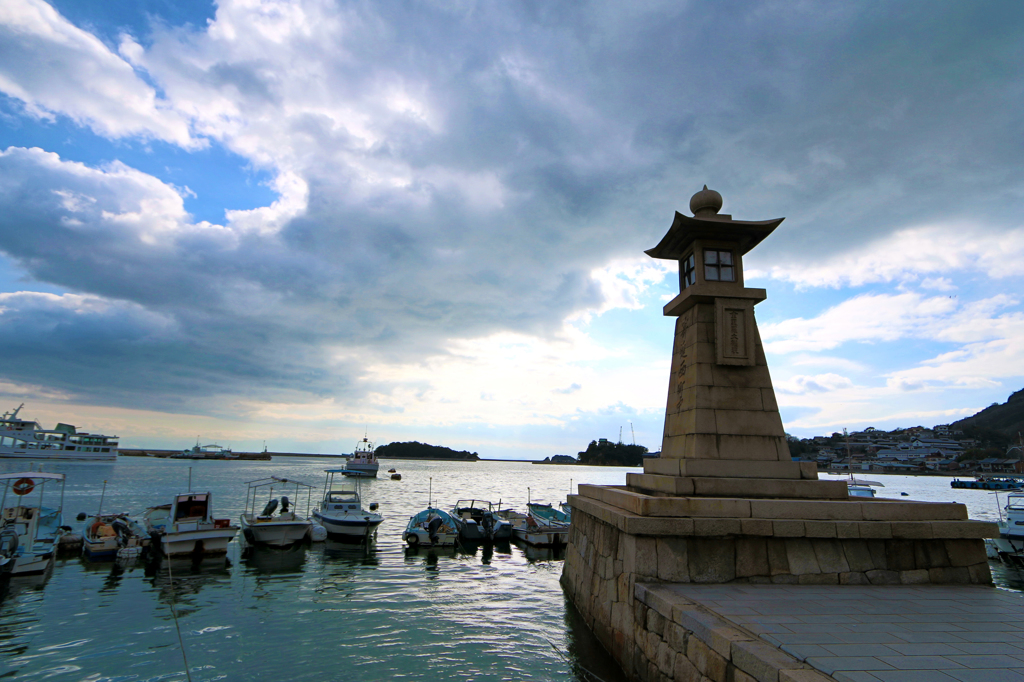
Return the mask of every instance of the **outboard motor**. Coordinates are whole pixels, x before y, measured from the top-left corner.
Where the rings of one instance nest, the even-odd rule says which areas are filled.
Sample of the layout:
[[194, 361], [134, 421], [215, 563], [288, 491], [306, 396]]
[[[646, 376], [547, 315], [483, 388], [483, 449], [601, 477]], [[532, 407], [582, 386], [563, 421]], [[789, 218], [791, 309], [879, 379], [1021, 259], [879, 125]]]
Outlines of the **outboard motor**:
[[271, 516], [278, 507], [278, 501], [276, 498], [272, 498], [263, 509], [261, 516]]
[[281, 513], [283, 514], [289, 511], [290, 502], [287, 496], [281, 496]]
[[19, 543], [17, 532], [13, 528], [7, 527], [3, 527], [0, 531], [0, 557], [4, 557], [9, 558], [14, 556], [17, 550]]
[[111, 525], [116, 534], [119, 547], [127, 546], [131, 533], [127, 522], [121, 518], [117, 518], [112, 521]]
[[437, 545], [439, 541], [439, 537], [437, 533], [443, 522], [440, 516], [433, 516], [430, 520], [427, 526], [428, 534], [431, 544]]
[[492, 515], [488, 513], [483, 515], [482, 521], [482, 525], [484, 533], [487, 538], [491, 539], [493, 535], [493, 520]]

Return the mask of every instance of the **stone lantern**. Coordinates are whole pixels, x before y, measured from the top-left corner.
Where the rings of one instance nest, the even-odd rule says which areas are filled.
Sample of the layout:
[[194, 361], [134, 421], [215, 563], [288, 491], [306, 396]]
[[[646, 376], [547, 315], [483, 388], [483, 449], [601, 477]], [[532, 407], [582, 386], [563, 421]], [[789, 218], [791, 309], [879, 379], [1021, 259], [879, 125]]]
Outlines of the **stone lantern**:
[[[569, 499], [573, 512], [561, 583], [596, 635], [632, 679], [653, 679], [651, 671], [667, 674], [667, 661], [676, 660], [676, 671], [689, 670], [680, 657], [706, 662], [708, 645], [726, 657], [734, 647], [696, 611], [669, 609], [676, 624], [690, 623], [682, 636], [651, 614], [637, 599], [650, 583], [746, 583], [798, 585], [836, 585], [992, 583], [983, 538], [999, 536], [996, 524], [968, 520], [964, 504], [849, 497], [845, 480], [819, 480], [815, 463], [792, 461], [754, 316], [754, 306], [767, 298], [764, 289], [744, 287], [743, 257], [783, 221], [739, 221], [720, 213], [722, 196], [706, 187], [691, 199], [692, 217], [676, 213], [668, 233], [648, 255], [680, 262], [680, 294], [665, 306], [664, 315], [677, 317], [661, 457], [645, 459], [643, 473], [627, 473], [625, 486], [580, 485]], [[703, 644], [682, 646], [704, 636]]]
[[[754, 316], [754, 305], [766, 299], [765, 289], [744, 287], [743, 258], [784, 220], [740, 221], [721, 213], [722, 195], [706, 186], [689, 201], [693, 218], [676, 212], [672, 226], [657, 246], [645, 252], [653, 258], [676, 260], [679, 264], [680, 294], [665, 306], [664, 315], [677, 317], [661, 459], [646, 461], [644, 474], [630, 476], [629, 484], [638, 488], [680, 494], [816, 497], [838, 499], [848, 495], [842, 482], [818, 482], [814, 463], [795, 463], [791, 459]], [[776, 483], [766, 485], [765, 479], [774, 479]]]

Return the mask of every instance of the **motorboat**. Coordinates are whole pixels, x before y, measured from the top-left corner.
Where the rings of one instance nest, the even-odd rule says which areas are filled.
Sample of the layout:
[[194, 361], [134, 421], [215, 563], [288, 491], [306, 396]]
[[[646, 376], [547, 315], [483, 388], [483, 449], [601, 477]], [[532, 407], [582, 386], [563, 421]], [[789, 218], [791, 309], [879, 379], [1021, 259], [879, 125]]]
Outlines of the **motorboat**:
[[212, 514], [211, 493], [189, 493], [177, 494], [172, 503], [147, 509], [144, 515], [144, 523], [152, 538], [159, 542], [163, 554], [168, 557], [183, 556], [204, 556], [225, 554], [229, 544], [240, 528], [232, 525], [230, 519], [215, 519]]
[[533, 503], [529, 503], [528, 507], [530, 514], [540, 521], [540, 519], [550, 524], [558, 524], [568, 526], [571, 520], [569, 514], [559, 508], [555, 508], [551, 504]]
[[357, 443], [356, 447], [352, 455], [347, 461], [342, 471], [343, 475], [351, 477], [367, 477], [376, 478], [379, 468], [379, 463], [375, 453], [374, 444], [364, 435], [363, 439]]
[[0, 458], [12, 458], [37, 460], [73, 460], [112, 461], [116, 460], [118, 451], [118, 437], [80, 432], [74, 425], [58, 423], [53, 430], [42, 429], [37, 421], [17, 417], [24, 404], [16, 409], [5, 413], [0, 418]]
[[[64, 473], [24, 472], [0, 474], [0, 482], [3, 486], [3, 493], [0, 499], [0, 516], [2, 520], [0, 532], [4, 532], [4, 548], [8, 559], [2, 563], [5, 568], [14, 561], [9, 570], [12, 575], [36, 574], [45, 572], [51, 564], [60, 538], [69, 528], [64, 526], [62, 513], [65, 479]], [[46, 488], [54, 486], [60, 482], [60, 496], [56, 508], [43, 505]]]
[[566, 545], [568, 541], [570, 518], [565, 512], [548, 504], [528, 503], [528, 514], [510, 514], [510, 520], [513, 524], [513, 535], [515, 539], [535, 547], [558, 547]]
[[88, 560], [95, 561], [109, 560], [119, 558], [135, 558], [147, 550], [151, 543], [150, 533], [146, 529], [143, 524], [124, 513], [98, 514], [88, 519], [84, 527], [82, 549], [83, 554]]
[[[246, 482], [248, 486], [245, 511], [240, 518], [242, 532], [247, 541], [254, 544], [262, 544], [280, 547], [288, 546], [311, 539], [312, 522], [310, 518], [311, 496], [313, 486], [291, 479], [273, 476]], [[306, 515], [302, 516], [296, 513], [293, 500], [282, 494], [280, 500], [274, 496], [274, 487], [294, 492], [294, 499], [296, 503], [302, 491], [307, 493]], [[260, 513], [255, 512], [259, 504], [257, 500], [262, 495], [270, 498]]]
[[[992, 539], [986, 541], [995, 557], [1006, 563], [1024, 567], [1024, 492], [1012, 492], [1007, 495], [1006, 504], [1000, 511], [1000, 519], [998, 523], [1000, 533], [1000, 537]], [[999, 504], [997, 494], [997, 509]]]
[[488, 542], [512, 539], [512, 524], [498, 515], [494, 506], [491, 502], [484, 500], [464, 499], [458, 501], [450, 513], [458, 525], [459, 539], [469, 542]]
[[877, 496], [874, 488], [879, 487], [885, 487], [882, 483], [874, 481], [870, 481], [862, 479], [851, 478], [847, 480], [848, 490], [849, 497], [873, 498]]
[[376, 512], [377, 503], [370, 504], [369, 511], [363, 509], [358, 483], [334, 483], [336, 474], [346, 475], [346, 469], [328, 469], [324, 490], [324, 495], [319, 505], [313, 512], [313, 520], [325, 528], [329, 540], [356, 542], [367, 541], [375, 534], [377, 528], [383, 521], [383, 516]]
[[447, 512], [441, 509], [433, 507], [429, 507], [411, 517], [403, 535], [403, 539], [411, 547], [428, 547], [453, 546], [457, 543], [459, 535], [456, 520]]

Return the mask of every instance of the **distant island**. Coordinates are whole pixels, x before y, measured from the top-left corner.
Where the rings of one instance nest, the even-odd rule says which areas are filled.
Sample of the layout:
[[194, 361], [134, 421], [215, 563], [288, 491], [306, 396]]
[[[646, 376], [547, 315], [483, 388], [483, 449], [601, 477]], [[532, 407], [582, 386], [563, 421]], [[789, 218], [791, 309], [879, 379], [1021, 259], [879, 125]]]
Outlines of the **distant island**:
[[577, 459], [571, 456], [565, 455], [553, 455], [555, 456], [547, 457], [541, 461], [533, 463], [542, 464], [577, 464], [579, 463]]
[[589, 465], [624, 466], [642, 466], [645, 453], [649, 452], [647, 447], [633, 444], [613, 443], [604, 438], [591, 442], [585, 451], [578, 453], [578, 463]]
[[479, 461], [478, 453], [465, 451], [457, 451], [447, 447], [427, 444], [414, 441], [412, 442], [397, 442], [377, 447], [375, 453], [378, 458], [391, 459], [425, 459]]

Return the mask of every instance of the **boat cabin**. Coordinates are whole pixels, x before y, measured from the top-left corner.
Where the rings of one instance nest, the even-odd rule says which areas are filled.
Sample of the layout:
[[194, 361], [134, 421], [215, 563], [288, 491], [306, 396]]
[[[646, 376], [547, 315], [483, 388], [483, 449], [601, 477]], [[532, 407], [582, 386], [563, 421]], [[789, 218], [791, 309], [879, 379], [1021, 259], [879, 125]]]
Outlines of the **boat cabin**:
[[172, 513], [172, 518], [175, 523], [182, 522], [197, 521], [209, 523], [209, 493], [189, 493], [175, 496]]
[[353, 489], [343, 489], [341, 490], [332, 490], [326, 493], [322, 506], [323, 510], [360, 510], [360, 498], [357, 492]]

